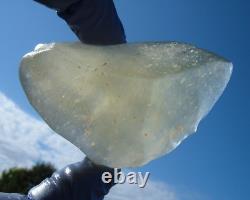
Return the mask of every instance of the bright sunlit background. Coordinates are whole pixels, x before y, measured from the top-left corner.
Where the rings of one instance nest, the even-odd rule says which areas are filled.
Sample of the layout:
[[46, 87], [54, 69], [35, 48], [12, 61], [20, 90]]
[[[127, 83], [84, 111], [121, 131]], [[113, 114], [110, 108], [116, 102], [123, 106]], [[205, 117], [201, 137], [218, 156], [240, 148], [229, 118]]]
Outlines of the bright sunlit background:
[[[151, 172], [150, 182], [146, 188], [140, 190], [128, 185], [116, 187], [107, 199], [113, 199], [127, 200], [132, 199], [157, 200], [161, 199], [172, 200], [206, 200], [210, 199], [227, 200], [249, 200], [250, 182], [250, 133], [249, 129], [250, 101], [250, 1], [244, 0], [209, 0], [205, 1], [195, 0], [157, 0], [153, 1], [137, 0], [115, 0], [118, 12], [123, 22], [129, 42], [148, 41], [164, 41], [173, 40], [191, 43], [214, 52], [225, 57], [233, 62], [234, 66], [233, 76], [225, 92], [210, 114], [203, 120], [199, 127], [198, 132], [189, 138], [170, 154], [152, 162], [144, 167], [135, 170]], [[65, 41], [73, 41], [78, 40], [64, 22], [52, 11], [30, 0], [6, 0], [0, 2], [1, 11], [0, 16], [0, 105], [0, 171], [15, 166], [30, 166], [35, 162], [43, 160], [51, 162], [58, 167], [83, 159], [83, 155], [73, 146], [57, 136], [47, 127], [27, 101], [19, 82], [18, 75], [18, 67], [22, 56], [33, 49], [36, 44], [43, 43]]]

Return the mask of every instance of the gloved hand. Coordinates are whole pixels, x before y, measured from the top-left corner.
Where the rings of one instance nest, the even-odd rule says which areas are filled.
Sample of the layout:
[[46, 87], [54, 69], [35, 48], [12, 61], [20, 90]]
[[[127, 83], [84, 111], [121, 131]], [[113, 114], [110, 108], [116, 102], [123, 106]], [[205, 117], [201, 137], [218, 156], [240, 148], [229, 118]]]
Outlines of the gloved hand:
[[34, 0], [45, 5], [53, 9], [57, 10], [58, 15], [66, 21], [69, 26], [78, 37], [83, 43], [103, 45], [108, 45], [126, 43], [126, 38], [123, 26], [118, 16], [114, 5], [113, 0]]
[[45, 180], [39, 185], [30, 190], [28, 197], [35, 200], [102, 200], [109, 191], [114, 184], [113, 182], [107, 184], [102, 182], [102, 174], [105, 172], [109, 172], [114, 175], [114, 170], [110, 168], [93, 164], [87, 157], [83, 162], [81, 162], [70, 165], [59, 171], [54, 173], [51, 178]]
[[109, 183], [103, 183], [102, 179], [102, 175], [104, 172], [108, 172], [112, 174], [112, 178], [114, 175], [114, 169], [109, 168], [104, 166], [96, 165], [87, 158], [81, 162], [70, 165], [54, 173], [51, 178], [45, 179], [42, 183], [35, 187], [30, 190], [27, 196], [20, 195], [16, 194], [6, 194], [0, 193], [0, 200], [102, 200], [109, 191], [114, 184], [113, 180]]

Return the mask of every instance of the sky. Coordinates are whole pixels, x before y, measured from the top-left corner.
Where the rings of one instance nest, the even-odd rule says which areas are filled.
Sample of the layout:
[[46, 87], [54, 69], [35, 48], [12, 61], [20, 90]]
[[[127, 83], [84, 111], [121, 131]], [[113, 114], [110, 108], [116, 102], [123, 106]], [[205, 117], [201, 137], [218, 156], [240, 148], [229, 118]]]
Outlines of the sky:
[[[157, 0], [153, 1], [135, 0], [115, 0], [117, 9], [126, 31], [128, 42], [161, 41], [178, 41], [187, 42], [216, 53], [232, 61], [234, 65], [233, 75], [224, 93], [211, 112], [201, 123], [196, 134], [188, 138], [173, 152], [154, 161], [143, 167], [134, 170], [151, 172], [150, 182], [146, 188], [141, 190], [129, 185], [115, 187], [107, 198], [122, 200], [133, 199], [200, 200], [218, 199], [222, 200], [249, 199], [250, 183], [250, 147], [249, 143], [250, 95], [250, 70], [249, 66], [250, 60], [250, 2], [246, 0], [211, 0], [207, 1], [191, 0], [187, 1], [181, 0]], [[41, 119], [28, 102], [20, 85], [18, 75], [19, 64], [23, 55], [30, 51], [39, 43], [73, 41], [78, 40], [64, 22], [56, 16], [56, 13], [30, 0], [17, 1], [9, 0], [0, 2], [1, 11], [0, 16], [1, 29], [0, 36], [0, 169], [16, 166], [31, 166], [35, 161], [42, 160], [53, 162], [58, 167], [80, 160], [84, 156], [80, 151], [63, 139], [54, 134]]]

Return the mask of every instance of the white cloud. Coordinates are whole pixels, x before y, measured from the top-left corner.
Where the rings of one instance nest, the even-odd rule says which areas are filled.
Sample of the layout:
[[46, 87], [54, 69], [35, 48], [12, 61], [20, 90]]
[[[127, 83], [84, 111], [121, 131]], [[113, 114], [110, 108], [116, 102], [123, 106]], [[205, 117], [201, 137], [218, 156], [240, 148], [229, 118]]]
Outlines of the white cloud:
[[[16, 104], [0, 92], [0, 172], [5, 169], [16, 166], [29, 167], [39, 161], [44, 161], [52, 163], [59, 168], [63, 167], [68, 164], [80, 161], [85, 156], [76, 147], [55, 133], [43, 122], [36, 119], [20, 109]], [[161, 199], [170, 200], [177, 200], [175, 193], [164, 183], [150, 180], [146, 187], [142, 189], [138, 188], [138, 186], [126, 184], [114, 186], [105, 200], [131, 200], [129, 199], [138, 200], [157, 200]]]
[[13, 102], [0, 92], [0, 171], [7, 168], [15, 166], [30, 166], [39, 161], [44, 161], [49, 162], [54, 164], [59, 168], [71, 163], [81, 160], [85, 156], [77, 148], [67, 141], [58, 135], [53, 132], [46, 124], [40, 121], [29, 115], [23, 111]]

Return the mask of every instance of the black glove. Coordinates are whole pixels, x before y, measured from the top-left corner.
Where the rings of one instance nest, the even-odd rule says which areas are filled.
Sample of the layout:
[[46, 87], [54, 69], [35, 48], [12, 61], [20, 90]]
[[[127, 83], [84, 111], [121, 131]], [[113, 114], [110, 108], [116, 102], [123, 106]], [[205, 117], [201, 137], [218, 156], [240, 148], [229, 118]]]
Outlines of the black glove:
[[0, 193], [0, 200], [102, 200], [109, 191], [114, 184], [114, 179], [109, 183], [104, 183], [102, 180], [102, 175], [104, 172], [108, 172], [114, 176], [114, 169], [103, 166], [93, 164], [87, 157], [85, 160], [68, 166], [54, 173], [51, 178], [47, 178], [40, 184], [36, 186], [30, 190], [27, 196], [22, 195], [18, 194], [12, 194]]
[[84, 43], [103, 45], [108, 45], [126, 43], [126, 38], [123, 26], [118, 16], [114, 5], [113, 0], [34, 0], [58, 11], [58, 15], [66, 21], [73, 32], [77, 35], [80, 40]]
[[113, 182], [107, 184], [102, 182], [102, 174], [105, 172], [110, 172], [113, 176], [114, 170], [106, 167], [93, 164], [90, 160], [86, 158], [83, 162], [81, 162], [70, 165], [59, 171], [54, 173], [51, 178], [46, 179], [39, 185], [31, 189], [28, 195], [29, 199], [40, 200], [102, 200], [109, 191], [114, 184]]

